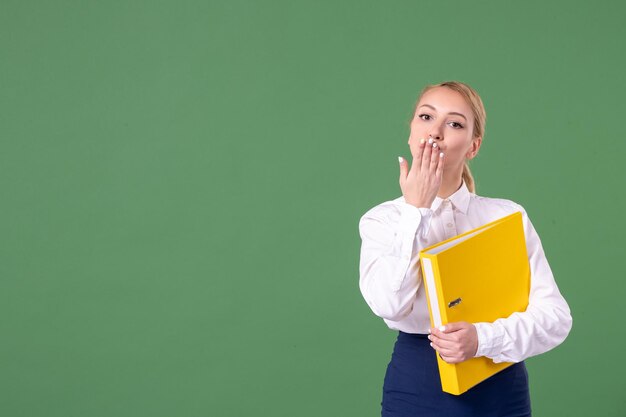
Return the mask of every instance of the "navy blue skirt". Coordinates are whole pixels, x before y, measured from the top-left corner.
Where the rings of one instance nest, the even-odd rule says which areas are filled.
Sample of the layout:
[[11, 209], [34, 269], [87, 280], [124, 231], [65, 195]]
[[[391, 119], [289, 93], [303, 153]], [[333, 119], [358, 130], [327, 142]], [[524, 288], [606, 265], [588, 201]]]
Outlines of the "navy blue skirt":
[[429, 416], [444, 417], [468, 417], [472, 416], [489, 417], [531, 417], [531, 411], [527, 369], [523, 361], [515, 364], [501, 371], [458, 396], [442, 392], [436, 356], [437, 352], [431, 346], [426, 334], [408, 334], [400, 331], [397, 338], [391, 360], [386, 371], [383, 388], [382, 407], [382, 417], [425, 417]]

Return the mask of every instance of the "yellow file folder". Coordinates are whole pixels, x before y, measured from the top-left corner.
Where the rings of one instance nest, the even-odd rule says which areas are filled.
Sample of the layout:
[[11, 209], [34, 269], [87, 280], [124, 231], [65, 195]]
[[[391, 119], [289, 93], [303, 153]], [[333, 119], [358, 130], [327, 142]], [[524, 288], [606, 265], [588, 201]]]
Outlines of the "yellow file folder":
[[[528, 304], [530, 288], [530, 269], [525, 240], [521, 212], [516, 212], [502, 218], [436, 244], [420, 251], [420, 261], [432, 326], [436, 327], [457, 321], [476, 322], [491, 322], [525, 310]], [[458, 364], [449, 364], [437, 355], [438, 364], [443, 392], [459, 395], [498, 372], [512, 365], [512, 362], [495, 363], [487, 357], [472, 358]]]

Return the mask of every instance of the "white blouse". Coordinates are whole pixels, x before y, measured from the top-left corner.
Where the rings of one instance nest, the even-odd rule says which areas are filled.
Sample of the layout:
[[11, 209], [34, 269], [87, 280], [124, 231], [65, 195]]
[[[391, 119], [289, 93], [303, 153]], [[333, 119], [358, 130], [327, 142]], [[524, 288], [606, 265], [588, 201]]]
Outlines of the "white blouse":
[[416, 207], [405, 202], [403, 196], [382, 203], [372, 208], [363, 215], [359, 222], [359, 232], [362, 240], [359, 269], [360, 273], [359, 286], [364, 299], [375, 314], [383, 319], [390, 329], [411, 333], [426, 334], [431, 326], [419, 260], [420, 250], [515, 212], [521, 210], [531, 273], [531, 286], [528, 306], [525, 312], [517, 312], [491, 323], [484, 322], [474, 323], [478, 336], [478, 349], [476, 356], [487, 356], [495, 362], [519, 362], [529, 357], [543, 353], [555, 347], [564, 341], [573, 325], [569, 307], [558, 288], [547, 260], [539, 237], [523, 207], [511, 200], [483, 197], [470, 192], [463, 180], [461, 187], [447, 199], [436, 197], [430, 209]]

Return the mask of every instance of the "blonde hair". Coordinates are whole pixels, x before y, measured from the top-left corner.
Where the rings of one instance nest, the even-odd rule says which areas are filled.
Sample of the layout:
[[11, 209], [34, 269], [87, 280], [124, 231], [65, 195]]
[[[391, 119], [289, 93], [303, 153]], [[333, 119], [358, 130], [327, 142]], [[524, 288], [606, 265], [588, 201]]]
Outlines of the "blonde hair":
[[[426, 86], [420, 93], [415, 106], [416, 107], [424, 94], [431, 89], [439, 87], [446, 87], [461, 94], [471, 109], [474, 117], [473, 133], [473, 137], [482, 137], [484, 133], [486, 121], [486, 112], [482, 101], [479, 95], [473, 88], [466, 84], [458, 81], [446, 81], [440, 83]], [[476, 188], [474, 179], [471, 173], [468, 161], [465, 161], [463, 169], [462, 177], [471, 193], [476, 193]]]

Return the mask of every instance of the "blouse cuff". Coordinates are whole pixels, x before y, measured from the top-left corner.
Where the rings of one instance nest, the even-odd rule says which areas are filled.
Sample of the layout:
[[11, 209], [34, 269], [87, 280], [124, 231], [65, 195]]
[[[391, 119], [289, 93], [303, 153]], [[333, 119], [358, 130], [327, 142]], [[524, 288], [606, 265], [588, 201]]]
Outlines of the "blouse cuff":
[[501, 353], [503, 345], [504, 329], [500, 326], [494, 325], [493, 323], [479, 322], [474, 324], [477, 331], [478, 339], [478, 348], [474, 357], [486, 356], [492, 359], [499, 355]]
[[401, 213], [400, 220], [400, 227], [404, 230], [410, 230], [415, 231], [421, 223], [422, 224], [421, 233], [422, 237], [426, 237], [428, 234], [431, 219], [433, 211], [429, 208], [419, 208], [405, 202], [400, 202]]

